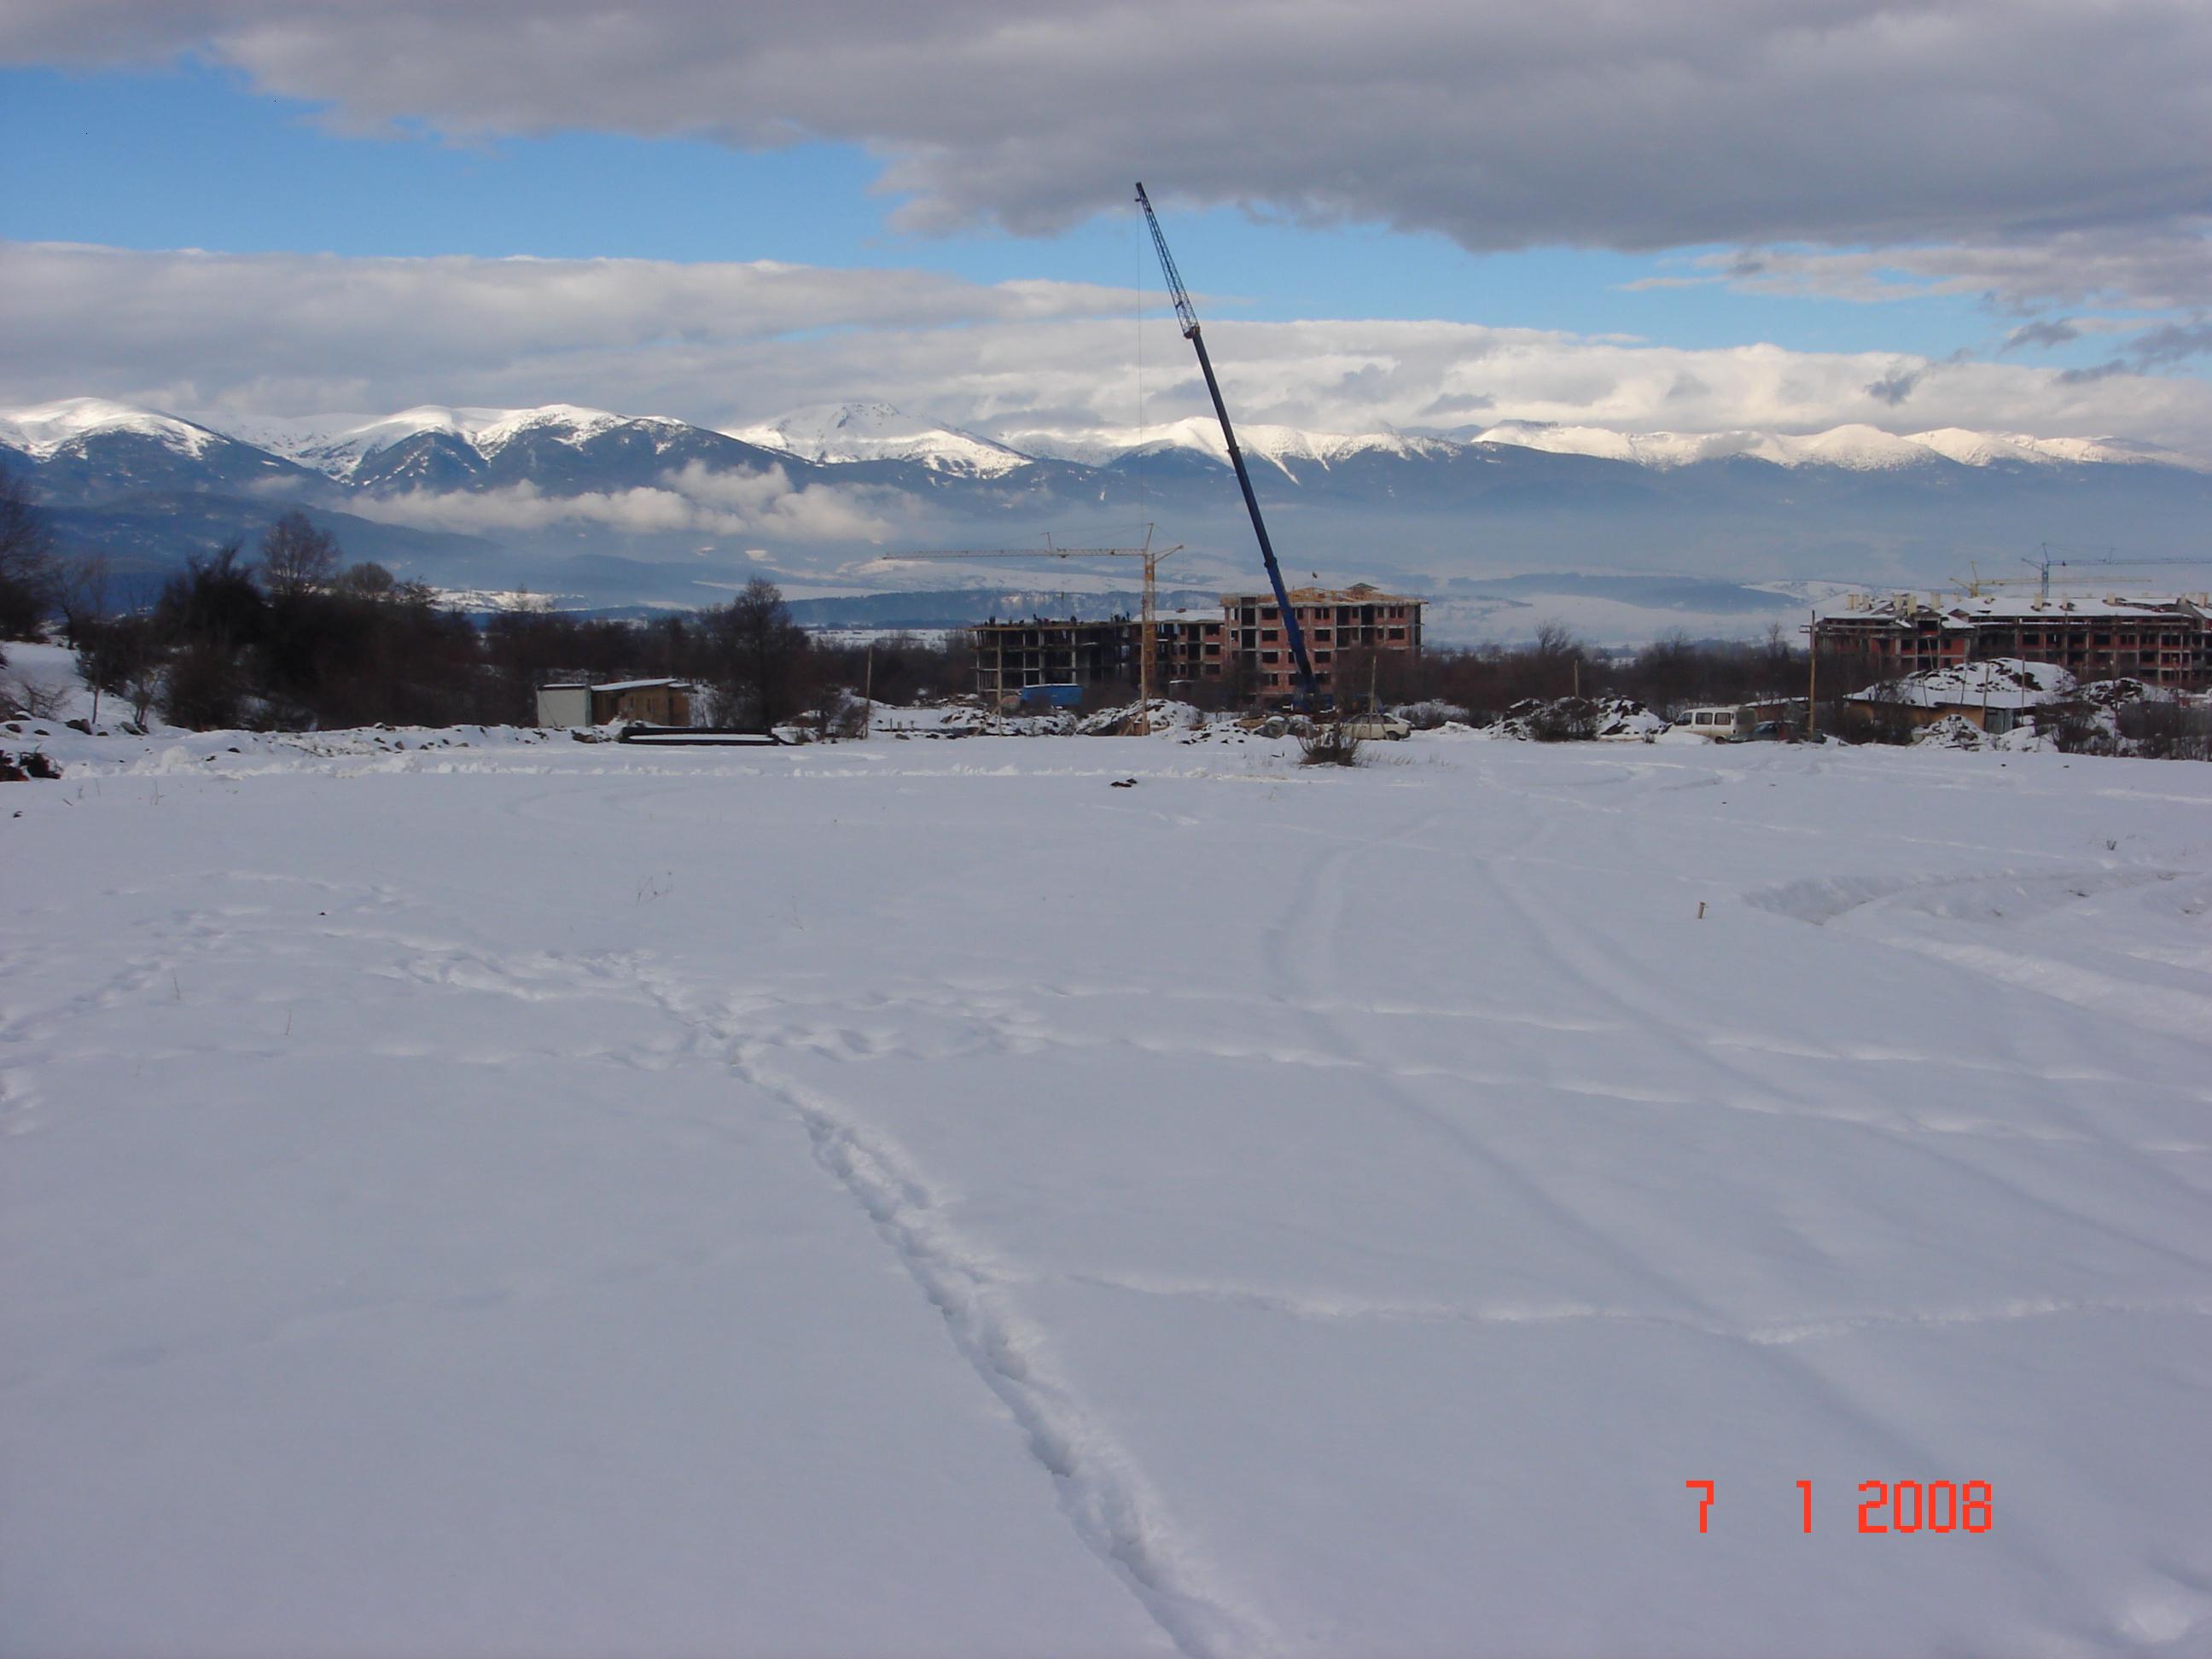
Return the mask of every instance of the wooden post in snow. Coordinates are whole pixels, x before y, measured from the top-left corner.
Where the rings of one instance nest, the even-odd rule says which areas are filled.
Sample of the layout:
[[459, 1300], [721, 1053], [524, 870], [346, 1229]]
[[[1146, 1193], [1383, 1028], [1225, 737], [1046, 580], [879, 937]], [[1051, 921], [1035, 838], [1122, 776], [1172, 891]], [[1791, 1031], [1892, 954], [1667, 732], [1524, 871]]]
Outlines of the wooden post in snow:
[[1817, 732], [1817, 611], [1808, 611], [1808, 691], [1806, 732], [1808, 741], [1814, 741]]

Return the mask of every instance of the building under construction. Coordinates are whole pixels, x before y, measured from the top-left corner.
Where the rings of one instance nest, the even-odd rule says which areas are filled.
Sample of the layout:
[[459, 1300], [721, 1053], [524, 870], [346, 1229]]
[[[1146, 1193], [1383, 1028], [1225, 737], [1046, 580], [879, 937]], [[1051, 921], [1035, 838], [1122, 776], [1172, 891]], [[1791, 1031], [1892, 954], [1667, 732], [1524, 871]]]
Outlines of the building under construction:
[[[973, 628], [975, 690], [988, 702], [998, 703], [1039, 686], [1127, 687], [1138, 681], [1141, 623], [1122, 616], [1101, 621], [1042, 618], [987, 623]], [[1287, 695], [1295, 685], [1295, 666], [1284, 641], [1280, 611], [1272, 593], [1224, 595], [1222, 611], [1170, 612], [1154, 620], [1158, 684], [1170, 691], [1179, 684], [1218, 684], [1258, 699]], [[1317, 687], [1333, 690], [1340, 668], [1367, 662], [1366, 652], [1420, 653], [1423, 600], [1360, 585], [1340, 591], [1303, 587], [1291, 592], [1291, 605], [1310, 644]]]
[[1098, 621], [1036, 617], [1018, 621], [991, 620], [971, 629], [975, 691], [989, 703], [1018, 694], [1028, 687], [1075, 685], [1085, 687], [1133, 682], [1137, 672], [1138, 624], [1126, 617]]
[[[1385, 593], [1368, 584], [1358, 584], [1346, 589], [1292, 588], [1287, 595], [1310, 654], [1316, 686], [1325, 692], [1338, 689], [1341, 671], [1367, 663], [1370, 653], [1403, 653], [1417, 659], [1421, 651], [1424, 601], [1415, 597]], [[1285, 645], [1280, 610], [1272, 592], [1224, 596], [1228, 653], [1242, 665], [1247, 684], [1256, 696], [1269, 697], [1289, 694], [1296, 684], [1296, 665]]]
[[2163, 599], [2124, 597], [2010, 599], [1985, 594], [1941, 597], [1899, 593], [1881, 597], [1852, 595], [1845, 610], [1818, 619], [1813, 634], [1817, 648], [1858, 661], [1885, 679], [1998, 657], [2057, 665], [2082, 682], [2129, 677], [2151, 685], [2193, 690], [2212, 687], [2212, 603], [2203, 595]]

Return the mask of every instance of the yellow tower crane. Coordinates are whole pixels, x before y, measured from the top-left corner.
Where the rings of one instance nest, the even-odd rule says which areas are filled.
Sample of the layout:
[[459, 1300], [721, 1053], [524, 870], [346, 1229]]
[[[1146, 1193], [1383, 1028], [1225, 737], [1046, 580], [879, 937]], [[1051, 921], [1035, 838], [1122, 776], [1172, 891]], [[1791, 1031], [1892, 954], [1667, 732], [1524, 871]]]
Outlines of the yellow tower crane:
[[1184, 549], [1180, 544], [1161, 549], [1152, 547], [1154, 526], [1147, 525], [1143, 545], [1133, 548], [1066, 548], [1054, 545], [1048, 534], [1041, 549], [929, 550], [879, 556], [882, 562], [959, 562], [980, 559], [1037, 560], [1044, 559], [1136, 558], [1142, 561], [1139, 643], [1139, 706], [1130, 725], [1137, 735], [1148, 734], [1157, 656], [1157, 571], [1159, 562]]

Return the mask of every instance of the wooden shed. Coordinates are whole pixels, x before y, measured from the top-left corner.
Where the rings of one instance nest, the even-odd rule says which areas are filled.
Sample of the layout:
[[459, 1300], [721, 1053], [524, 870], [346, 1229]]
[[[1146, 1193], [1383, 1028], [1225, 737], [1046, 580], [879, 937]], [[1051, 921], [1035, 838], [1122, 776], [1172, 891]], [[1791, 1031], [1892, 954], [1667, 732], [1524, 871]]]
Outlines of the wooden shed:
[[690, 725], [690, 684], [671, 678], [595, 684], [582, 681], [551, 684], [538, 688], [538, 724], [543, 726], [561, 727], [601, 726], [618, 720], [659, 726], [682, 726]]

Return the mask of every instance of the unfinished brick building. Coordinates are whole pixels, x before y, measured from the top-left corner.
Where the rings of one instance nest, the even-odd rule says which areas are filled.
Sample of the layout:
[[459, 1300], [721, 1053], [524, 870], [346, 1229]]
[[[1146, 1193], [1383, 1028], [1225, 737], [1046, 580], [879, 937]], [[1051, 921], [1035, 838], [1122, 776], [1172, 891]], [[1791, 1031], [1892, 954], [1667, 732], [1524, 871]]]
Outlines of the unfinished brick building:
[[[1368, 652], [1403, 653], [1418, 659], [1421, 649], [1423, 601], [1418, 598], [1386, 593], [1365, 583], [1339, 590], [1304, 587], [1290, 590], [1291, 606], [1304, 635], [1317, 685], [1325, 691], [1337, 689], [1339, 671], [1354, 656], [1364, 661]], [[1264, 699], [1287, 695], [1296, 685], [1296, 665], [1273, 594], [1266, 593], [1224, 596], [1227, 654], [1239, 665], [1253, 694]]]
[[1985, 594], [1928, 599], [1901, 593], [1875, 599], [1855, 595], [1850, 609], [1818, 619], [1814, 635], [1818, 647], [1856, 660], [1886, 679], [1980, 660], [2005, 657], [2063, 666], [2081, 682], [2129, 677], [2153, 685], [2196, 690], [2212, 685], [2212, 607], [2203, 597], [2011, 599]]
[[[1137, 680], [1140, 623], [1127, 617], [1096, 621], [1034, 617], [1022, 621], [990, 621], [973, 628], [975, 690], [988, 701], [999, 702], [1038, 685], [1130, 686]], [[1295, 686], [1295, 668], [1273, 593], [1224, 596], [1221, 612], [1170, 612], [1155, 619], [1158, 686], [1170, 695], [1177, 685], [1225, 684], [1262, 701], [1286, 696]], [[1340, 667], [1370, 651], [1419, 654], [1423, 600], [1386, 593], [1364, 584], [1342, 590], [1292, 589], [1292, 606], [1304, 630], [1318, 687], [1333, 690]]]

